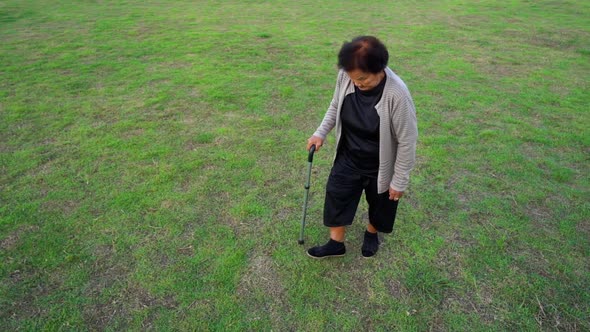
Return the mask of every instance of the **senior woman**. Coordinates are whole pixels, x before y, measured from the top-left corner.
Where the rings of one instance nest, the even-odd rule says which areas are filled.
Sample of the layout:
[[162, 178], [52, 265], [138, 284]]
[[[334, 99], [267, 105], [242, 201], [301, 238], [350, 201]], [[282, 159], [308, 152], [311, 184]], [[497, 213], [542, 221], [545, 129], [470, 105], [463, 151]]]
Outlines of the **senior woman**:
[[324, 225], [329, 227], [330, 239], [326, 244], [310, 248], [307, 253], [312, 258], [343, 256], [347, 252], [344, 244], [346, 227], [352, 224], [363, 190], [369, 207], [369, 219], [361, 251], [364, 257], [374, 256], [379, 248], [378, 232], [392, 233], [399, 200], [408, 186], [410, 173], [414, 165], [416, 142], [418, 136], [415, 109], [411, 96], [404, 82], [387, 66], [389, 55], [387, 49], [377, 38], [370, 36], [360, 36], [342, 45], [338, 55], [339, 71], [333, 98], [320, 126], [308, 140], [307, 149], [315, 145], [318, 152], [330, 130], [336, 129], [336, 155], [327, 183], [324, 210]]

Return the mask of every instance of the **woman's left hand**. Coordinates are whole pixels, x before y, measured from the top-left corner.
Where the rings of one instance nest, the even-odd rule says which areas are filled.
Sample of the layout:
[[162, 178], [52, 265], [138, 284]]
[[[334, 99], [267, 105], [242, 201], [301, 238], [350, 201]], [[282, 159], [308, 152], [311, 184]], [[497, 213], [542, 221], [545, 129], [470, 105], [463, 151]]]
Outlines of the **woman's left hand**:
[[389, 190], [389, 199], [395, 201], [397, 201], [403, 196], [404, 192], [402, 191], [397, 191], [390, 187]]

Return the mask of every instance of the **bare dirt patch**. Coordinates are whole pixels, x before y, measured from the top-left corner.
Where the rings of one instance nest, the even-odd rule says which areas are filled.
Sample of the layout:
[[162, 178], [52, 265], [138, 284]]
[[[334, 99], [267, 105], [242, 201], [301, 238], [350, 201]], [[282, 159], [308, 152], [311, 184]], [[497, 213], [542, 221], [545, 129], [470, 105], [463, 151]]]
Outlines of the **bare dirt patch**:
[[80, 202], [72, 200], [47, 200], [41, 204], [42, 210], [50, 212], [57, 212], [62, 215], [70, 215], [76, 211], [80, 207]]
[[565, 331], [581, 331], [590, 330], [590, 323], [586, 320], [580, 320], [575, 318], [569, 314], [562, 308], [558, 305], [548, 302], [550, 301], [544, 302], [537, 297], [535, 300], [538, 307], [538, 310], [535, 318], [538, 323], [540, 328], [548, 328]]
[[[129, 276], [132, 272], [134, 264], [122, 258], [113, 259], [116, 255], [115, 249], [109, 245], [100, 245], [95, 248], [94, 253], [96, 259], [92, 267], [92, 273], [84, 293], [92, 301], [83, 310], [84, 320], [92, 330], [103, 330], [114, 325], [123, 327], [130, 323], [134, 312], [146, 309], [151, 310], [143, 324], [145, 328], [150, 328], [156, 314], [152, 309], [163, 308], [173, 309], [177, 307], [178, 303], [172, 296], [156, 297], [147, 290], [129, 280]], [[108, 296], [103, 296], [106, 290], [115, 290]]]
[[537, 46], [545, 47], [554, 49], [559, 50], [574, 48], [576, 44], [578, 38], [582, 39], [582, 37], [587, 40], [588, 33], [581, 31], [572, 30], [564, 29], [557, 29], [555, 30], [533, 34], [528, 40], [530, 44]]
[[221, 143], [222, 138], [213, 138], [211, 141], [207, 142], [201, 142], [197, 139], [193, 138], [189, 138], [184, 144], [184, 150], [187, 151], [196, 151], [203, 148], [209, 147], [213, 145], [218, 145], [220, 141]]
[[298, 211], [293, 208], [282, 208], [278, 209], [274, 209], [273, 216], [272, 220], [273, 218], [277, 223], [280, 222], [286, 222], [290, 220], [301, 218], [301, 215], [298, 215]]
[[171, 296], [166, 296], [162, 298], [156, 297], [140, 286], [133, 284], [129, 284], [123, 290], [116, 295], [105, 301], [97, 300], [84, 308], [83, 313], [85, 321], [92, 330], [103, 330], [116, 324], [120, 327], [124, 327], [130, 323], [132, 318], [132, 313], [142, 310], [148, 309], [150, 312], [142, 323], [143, 328], [147, 329], [151, 328], [154, 320], [157, 316], [156, 308], [174, 309], [178, 306], [178, 302]]
[[466, 61], [474, 65], [474, 67], [477, 71], [489, 76], [497, 78], [510, 77], [523, 77], [530, 73], [534, 69], [533, 66], [520, 64], [516, 62], [512, 62], [502, 59], [494, 58], [492, 53], [488, 54], [464, 53], [463, 57]]
[[0, 320], [10, 317], [13, 320], [22, 320], [34, 317], [38, 318], [45, 316], [48, 310], [45, 307], [38, 305], [38, 299], [45, 297], [51, 294], [55, 294], [62, 286], [63, 282], [63, 277], [57, 273], [49, 274], [34, 269], [30, 267], [26, 267], [21, 270], [17, 270], [13, 271], [9, 274], [9, 278], [0, 281], [0, 283], [7, 284], [12, 288], [22, 288], [22, 292], [23, 296], [16, 298], [9, 304], [7, 309], [0, 307]]
[[583, 221], [579, 221], [576, 226], [576, 231], [587, 235], [586, 238], [590, 238], [590, 222], [581, 220]]
[[126, 139], [130, 139], [135, 137], [139, 137], [143, 135], [145, 131], [143, 128], [137, 128], [130, 130], [123, 133], [122, 136], [122, 137]]
[[0, 250], [10, 250], [14, 248], [22, 237], [29, 233], [33, 232], [38, 231], [39, 227], [32, 225], [23, 225], [14, 231], [8, 234], [5, 238], [0, 241]]
[[186, 256], [193, 256], [195, 252], [195, 248], [193, 244], [195, 239], [195, 231], [198, 226], [199, 228], [199, 221], [198, 223], [199, 216], [197, 216], [196, 220], [189, 222], [185, 224], [182, 232], [179, 236], [178, 239], [176, 251], [179, 255]]
[[552, 222], [553, 216], [553, 211], [548, 207], [544, 205], [533, 204], [529, 204], [526, 209], [528, 215], [533, 222], [539, 226], [548, 224]]
[[128, 262], [124, 262], [120, 259], [115, 261], [113, 258], [117, 255], [115, 248], [110, 245], [99, 245], [94, 248], [94, 255], [96, 258], [92, 266], [92, 270], [89, 284], [86, 288], [86, 295], [91, 296], [97, 296], [105, 289], [110, 287], [117, 282], [124, 282], [134, 266]]
[[391, 296], [400, 301], [409, 297], [410, 293], [407, 288], [403, 285], [401, 281], [396, 279], [392, 279], [387, 283], [387, 287]]

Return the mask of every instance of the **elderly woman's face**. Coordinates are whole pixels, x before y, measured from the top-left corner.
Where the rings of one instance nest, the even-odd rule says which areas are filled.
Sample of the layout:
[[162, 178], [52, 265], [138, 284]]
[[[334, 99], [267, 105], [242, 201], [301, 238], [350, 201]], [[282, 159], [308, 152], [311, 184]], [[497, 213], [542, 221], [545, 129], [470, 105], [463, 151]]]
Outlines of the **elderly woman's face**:
[[347, 72], [352, 81], [359, 89], [364, 91], [369, 90], [375, 87], [380, 83], [384, 76], [384, 72], [376, 73], [369, 73], [356, 69], [355, 70]]

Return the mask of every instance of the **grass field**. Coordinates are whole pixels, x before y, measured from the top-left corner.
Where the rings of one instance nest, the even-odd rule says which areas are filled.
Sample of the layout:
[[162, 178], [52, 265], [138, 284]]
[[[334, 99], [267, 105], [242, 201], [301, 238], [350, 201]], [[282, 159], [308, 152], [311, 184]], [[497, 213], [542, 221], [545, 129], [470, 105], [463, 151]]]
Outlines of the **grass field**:
[[[165, 1], [0, 1], [0, 330], [272, 330], [276, 331], [447, 330], [590, 330], [590, 3], [586, 1], [374, 1], [365, 3], [357, 1]], [[297, 244], [306, 162], [305, 143], [321, 120], [331, 98], [336, 76], [335, 56], [342, 42], [360, 34], [375, 34], [390, 48], [391, 66], [408, 84], [416, 103], [420, 132], [417, 163], [409, 189], [400, 206], [394, 234], [386, 237], [376, 258], [368, 261], [359, 255], [367, 205], [363, 201], [347, 237], [348, 255], [342, 259], [315, 262], [304, 255], [304, 249], [328, 239], [321, 221], [325, 183], [334, 153], [333, 136], [315, 158], [305, 248]]]

